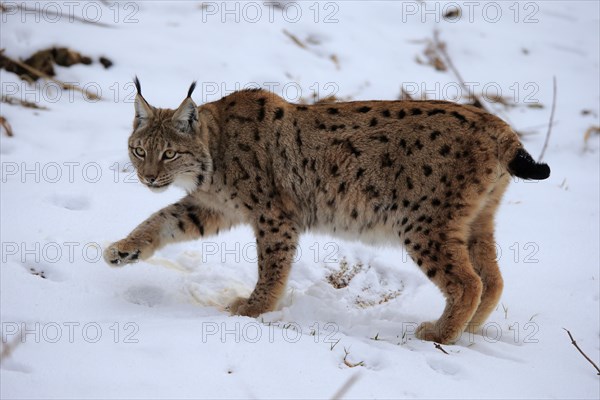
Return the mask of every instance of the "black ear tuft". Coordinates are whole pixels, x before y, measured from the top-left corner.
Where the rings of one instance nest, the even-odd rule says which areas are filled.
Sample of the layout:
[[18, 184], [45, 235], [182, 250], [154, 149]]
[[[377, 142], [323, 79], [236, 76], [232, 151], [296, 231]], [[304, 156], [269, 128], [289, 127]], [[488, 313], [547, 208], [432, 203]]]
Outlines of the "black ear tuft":
[[197, 81], [193, 81], [188, 91], [187, 97], [190, 98], [196, 86]]
[[137, 94], [141, 96], [142, 95], [141, 90], [141, 85], [137, 76], [135, 76], [134, 79], [134, 83], [136, 87], [137, 93]]

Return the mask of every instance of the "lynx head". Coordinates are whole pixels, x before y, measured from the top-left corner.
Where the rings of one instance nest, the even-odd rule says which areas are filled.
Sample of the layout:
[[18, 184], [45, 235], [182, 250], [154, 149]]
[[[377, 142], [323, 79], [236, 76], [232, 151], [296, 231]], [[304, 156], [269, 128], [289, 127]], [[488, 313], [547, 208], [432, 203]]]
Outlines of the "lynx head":
[[151, 106], [142, 96], [140, 83], [136, 76], [134, 82], [137, 89], [137, 94], [135, 100], [135, 116], [133, 126], [133, 132], [129, 139], [129, 156], [137, 172], [140, 181], [154, 191], [163, 191], [172, 183], [190, 192], [207, 184], [211, 181], [212, 167], [212, 160], [209, 151], [206, 129], [202, 129], [197, 107], [191, 97], [196, 84], [195, 82], [190, 86], [187, 97], [176, 110], [156, 108]]

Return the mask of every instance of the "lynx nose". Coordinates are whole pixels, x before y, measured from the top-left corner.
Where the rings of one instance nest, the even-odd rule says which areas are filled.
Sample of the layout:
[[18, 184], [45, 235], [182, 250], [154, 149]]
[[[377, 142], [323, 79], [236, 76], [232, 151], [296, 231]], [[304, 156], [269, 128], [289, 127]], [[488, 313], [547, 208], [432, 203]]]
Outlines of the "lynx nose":
[[144, 177], [144, 181], [148, 184], [154, 184], [154, 183], [156, 180], [156, 176], [154, 175], [147, 175], [145, 176]]

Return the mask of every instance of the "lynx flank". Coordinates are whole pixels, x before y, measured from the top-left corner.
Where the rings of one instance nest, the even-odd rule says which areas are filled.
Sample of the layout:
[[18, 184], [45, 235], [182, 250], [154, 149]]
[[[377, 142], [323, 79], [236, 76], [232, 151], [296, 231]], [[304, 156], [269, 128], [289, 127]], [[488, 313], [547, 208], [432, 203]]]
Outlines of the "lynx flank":
[[548, 165], [536, 163], [523, 147], [514, 131], [500, 119], [477, 108], [441, 101], [369, 101], [308, 105], [292, 104], [264, 90], [244, 90], [198, 108], [191, 97], [195, 84], [190, 87], [187, 97], [177, 110], [154, 108], [142, 97], [140, 85], [136, 77], [135, 117], [128, 151], [141, 181], [156, 192], [172, 184], [184, 187], [188, 196], [150, 216], [124, 239], [107, 248], [103, 257], [114, 266], [146, 259], [168, 243], [207, 237], [239, 224], [249, 224], [255, 232], [258, 251], [258, 283], [248, 299], [239, 298], [230, 305], [231, 313], [253, 317], [274, 309], [285, 288], [300, 234], [309, 230], [376, 243], [391, 243], [405, 246], [415, 263], [446, 296], [446, 307], [438, 321], [422, 323], [416, 331], [417, 338], [444, 343], [454, 342], [466, 328], [475, 332], [496, 306], [504, 284], [495, 258], [494, 215], [512, 174], [525, 179], [546, 179], [550, 173]]

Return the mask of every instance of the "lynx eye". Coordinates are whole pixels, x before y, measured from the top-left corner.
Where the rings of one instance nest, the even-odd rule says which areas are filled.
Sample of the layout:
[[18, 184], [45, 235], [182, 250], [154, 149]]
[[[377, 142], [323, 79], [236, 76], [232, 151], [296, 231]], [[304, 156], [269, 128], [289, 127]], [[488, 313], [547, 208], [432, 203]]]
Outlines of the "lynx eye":
[[145, 157], [146, 153], [144, 149], [140, 147], [135, 147], [134, 150], [135, 155], [136, 155], [141, 158]]
[[173, 159], [176, 155], [177, 154], [175, 151], [168, 149], [170, 150], [166, 150], [163, 154], [163, 159], [170, 160], [168, 159]]

